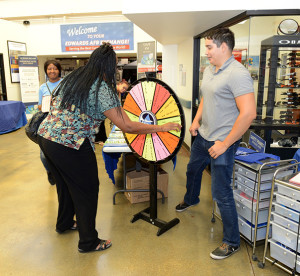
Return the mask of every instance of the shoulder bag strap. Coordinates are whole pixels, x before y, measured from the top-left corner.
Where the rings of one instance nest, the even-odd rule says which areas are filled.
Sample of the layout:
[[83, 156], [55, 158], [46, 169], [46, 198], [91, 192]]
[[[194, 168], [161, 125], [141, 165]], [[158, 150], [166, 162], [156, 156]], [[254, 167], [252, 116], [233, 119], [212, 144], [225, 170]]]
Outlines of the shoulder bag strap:
[[53, 92], [58, 88], [61, 82], [54, 88], [52, 92], [51, 91], [46, 81], [46, 85], [48, 89], [51, 96], [52, 96]]
[[61, 82], [54, 88], [52, 92], [51, 91], [46, 81], [46, 85], [50, 93], [51, 99], [50, 98], [51, 103], [50, 101], [50, 107], [52, 104], [52, 99], [53, 101], [52, 95], [55, 90], [60, 86]]

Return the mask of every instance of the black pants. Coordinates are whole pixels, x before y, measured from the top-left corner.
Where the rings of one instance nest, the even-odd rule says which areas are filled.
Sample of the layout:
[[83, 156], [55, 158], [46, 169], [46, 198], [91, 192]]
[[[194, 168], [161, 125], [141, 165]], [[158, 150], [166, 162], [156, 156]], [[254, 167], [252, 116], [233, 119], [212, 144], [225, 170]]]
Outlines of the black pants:
[[99, 243], [98, 234], [95, 228], [95, 222], [97, 209], [99, 186], [98, 171], [96, 157], [88, 139], [87, 138], [78, 151], [43, 138], [39, 136], [38, 139], [39, 144], [49, 164], [50, 169], [56, 180], [56, 184], [59, 204], [56, 228], [61, 231], [69, 229], [73, 224], [74, 213], [76, 217], [79, 233], [79, 241], [78, 248], [88, 251], [96, 248]]
[[107, 140], [106, 131], [105, 125], [105, 121], [106, 120], [102, 121], [99, 128], [99, 132], [96, 134], [95, 138], [95, 142], [105, 142]]

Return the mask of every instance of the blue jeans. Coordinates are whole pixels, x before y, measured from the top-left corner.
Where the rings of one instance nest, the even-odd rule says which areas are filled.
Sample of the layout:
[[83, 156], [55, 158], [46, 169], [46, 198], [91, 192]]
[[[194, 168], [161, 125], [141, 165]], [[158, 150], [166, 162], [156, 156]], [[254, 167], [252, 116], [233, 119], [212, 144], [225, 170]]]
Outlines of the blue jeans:
[[199, 198], [201, 186], [202, 175], [204, 170], [209, 163], [211, 166], [211, 188], [213, 200], [217, 202], [221, 215], [223, 223], [223, 242], [233, 246], [238, 246], [240, 242], [237, 213], [231, 185], [231, 181], [233, 169], [235, 153], [239, 145], [240, 141], [236, 142], [228, 148], [226, 152], [221, 155], [216, 159], [214, 159], [209, 155], [208, 150], [210, 147], [214, 145], [214, 141], [208, 141], [201, 137], [198, 133], [192, 145], [190, 161], [187, 167], [187, 180], [186, 185], [187, 191], [184, 197], [184, 202], [190, 205], [196, 204], [200, 202]]

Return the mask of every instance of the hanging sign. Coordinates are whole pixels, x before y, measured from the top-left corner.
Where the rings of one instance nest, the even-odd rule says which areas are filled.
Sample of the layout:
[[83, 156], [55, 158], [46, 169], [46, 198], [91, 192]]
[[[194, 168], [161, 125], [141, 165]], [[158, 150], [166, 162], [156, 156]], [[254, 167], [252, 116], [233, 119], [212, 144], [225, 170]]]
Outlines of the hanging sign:
[[156, 72], [156, 44], [155, 40], [150, 42], [144, 42], [138, 43], [137, 48], [137, 72], [138, 74], [148, 72]]
[[233, 54], [235, 59], [241, 63], [242, 61], [242, 51], [236, 50], [237, 51], [233, 50], [232, 53]]
[[133, 22], [115, 22], [113, 23], [100, 23], [80, 24], [62, 25], [60, 26], [61, 34], [61, 46], [62, 52], [77, 52], [92, 51], [99, 47], [103, 42], [109, 42], [113, 46], [114, 50], [134, 50]]
[[19, 70], [20, 80], [21, 94], [22, 102], [27, 103], [38, 102], [39, 92], [39, 86], [38, 65], [38, 61], [36, 56], [19, 56], [18, 58]]

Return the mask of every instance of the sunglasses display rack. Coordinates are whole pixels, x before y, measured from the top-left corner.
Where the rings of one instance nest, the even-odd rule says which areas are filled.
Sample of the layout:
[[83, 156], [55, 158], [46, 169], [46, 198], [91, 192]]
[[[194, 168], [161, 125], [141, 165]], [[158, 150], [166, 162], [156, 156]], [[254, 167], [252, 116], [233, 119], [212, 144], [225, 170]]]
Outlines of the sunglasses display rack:
[[257, 104], [257, 117], [251, 126], [254, 131], [266, 141], [266, 152], [280, 156], [282, 160], [291, 158], [299, 147], [299, 144], [288, 146], [288, 144], [283, 145], [278, 143], [280, 139], [300, 136], [300, 44], [299, 36], [295, 35], [277, 35], [261, 41], [261, 46], [258, 83]]

